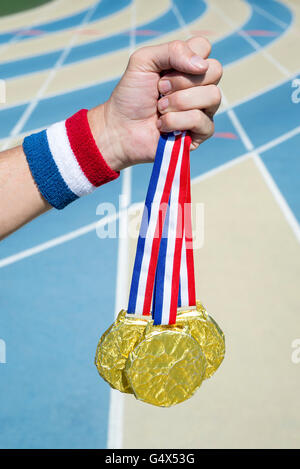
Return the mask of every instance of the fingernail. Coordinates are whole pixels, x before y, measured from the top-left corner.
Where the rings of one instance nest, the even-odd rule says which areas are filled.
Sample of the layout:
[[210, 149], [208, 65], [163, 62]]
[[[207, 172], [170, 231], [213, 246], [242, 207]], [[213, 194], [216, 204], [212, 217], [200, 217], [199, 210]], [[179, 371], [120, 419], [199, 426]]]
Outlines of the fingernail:
[[207, 68], [207, 61], [200, 57], [201, 56], [195, 55], [193, 56], [192, 56], [190, 60], [191, 64], [201, 70], [206, 70]]
[[157, 128], [160, 129], [162, 125], [162, 120], [160, 119], [158, 119], [157, 124]]
[[159, 102], [158, 104], [159, 110], [163, 111], [163, 110], [167, 109], [168, 105], [169, 105], [169, 101], [168, 98], [162, 98]]
[[159, 91], [163, 94], [165, 94], [171, 91], [172, 88], [171, 83], [169, 80], [161, 80], [159, 84]]

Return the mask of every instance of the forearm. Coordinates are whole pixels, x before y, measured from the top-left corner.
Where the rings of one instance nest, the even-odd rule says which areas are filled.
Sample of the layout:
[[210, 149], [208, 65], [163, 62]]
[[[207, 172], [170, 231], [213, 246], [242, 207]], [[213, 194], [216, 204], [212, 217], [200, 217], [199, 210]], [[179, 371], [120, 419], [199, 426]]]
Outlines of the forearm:
[[[60, 210], [80, 197], [90, 193], [98, 187], [118, 177], [119, 171], [132, 165], [154, 161], [158, 139], [161, 132], [166, 133], [181, 130], [189, 131], [192, 139], [191, 149], [196, 149], [201, 143], [212, 135], [214, 130], [213, 117], [220, 104], [221, 96], [217, 86], [222, 74], [222, 67], [215, 59], [209, 59], [210, 45], [207, 40], [197, 37], [185, 41], [177, 41], [141, 49], [132, 54], [125, 72], [107, 102], [89, 111], [82, 110], [64, 121], [51, 125], [48, 129], [26, 137], [22, 147], [18, 147], [0, 154], [0, 240], [52, 207]], [[159, 93], [164, 95], [159, 100]]]
[[40, 193], [31, 174], [25, 155], [21, 146], [0, 153], [0, 239], [2, 239], [28, 222], [50, 209], [51, 207]]
[[[53, 207], [43, 196], [33, 176], [22, 146], [20, 146], [10, 150], [0, 153], [0, 239], [4, 238], [18, 229], [22, 226]], [[121, 169], [118, 160], [114, 157], [115, 153], [112, 150], [112, 146], [108, 140], [108, 132], [105, 126], [104, 113], [104, 105], [102, 105], [88, 112], [88, 118], [90, 129], [97, 145], [101, 150], [102, 155], [109, 166], [117, 171]], [[44, 156], [41, 148], [41, 152], [37, 151], [37, 155], [42, 161]], [[59, 155], [63, 159], [64, 155]]]

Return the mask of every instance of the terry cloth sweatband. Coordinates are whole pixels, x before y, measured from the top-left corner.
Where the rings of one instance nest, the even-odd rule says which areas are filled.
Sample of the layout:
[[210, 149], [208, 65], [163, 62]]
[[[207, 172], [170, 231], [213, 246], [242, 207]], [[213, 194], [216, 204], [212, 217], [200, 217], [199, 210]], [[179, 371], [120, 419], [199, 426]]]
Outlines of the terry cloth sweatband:
[[98, 187], [118, 177], [120, 173], [111, 169], [105, 161], [97, 146], [88, 123], [87, 112], [84, 108], [65, 121], [59, 122], [40, 132], [29, 136], [24, 139], [23, 148], [33, 177], [43, 197], [55, 208], [62, 209], [76, 199], [92, 192]]

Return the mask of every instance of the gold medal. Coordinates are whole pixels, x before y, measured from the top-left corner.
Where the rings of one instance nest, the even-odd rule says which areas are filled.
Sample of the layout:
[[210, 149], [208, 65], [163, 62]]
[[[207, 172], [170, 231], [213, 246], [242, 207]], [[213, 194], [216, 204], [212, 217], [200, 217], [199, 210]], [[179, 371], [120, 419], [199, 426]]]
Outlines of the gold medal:
[[205, 375], [205, 379], [210, 378], [215, 372], [218, 369], [224, 358], [225, 352], [225, 338], [223, 332], [211, 316], [209, 316], [204, 307], [198, 300], [196, 306], [196, 307], [178, 311], [177, 320], [177, 325], [182, 323], [188, 327], [189, 331], [192, 336], [200, 345], [206, 357], [207, 363]]
[[125, 373], [131, 386], [136, 398], [148, 403], [158, 406], [168, 407], [179, 403], [191, 397], [202, 382], [204, 378], [206, 367], [206, 360], [201, 348], [188, 332], [181, 328], [174, 326], [153, 326], [149, 324], [146, 329], [144, 337], [130, 354], [126, 362]]
[[179, 308], [177, 316], [177, 321], [175, 325], [165, 325], [154, 326], [151, 318], [126, 315], [126, 311], [122, 310], [114, 324], [104, 333], [98, 344], [95, 361], [99, 374], [114, 388], [127, 393], [134, 393], [138, 399], [160, 406], [170, 406], [189, 398], [201, 384], [203, 380], [211, 377], [220, 365], [224, 357], [225, 351], [225, 345], [224, 334], [216, 323], [207, 313], [201, 303], [197, 302], [197, 307]]
[[[95, 363], [100, 375], [114, 388], [122, 392], [133, 393], [137, 399], [157, 406], [168, 407], [182, 402], [191, 397], [201, 385], [204, 379], [211, 377], [221, 364], [225, 353], [225, 345], [224, 334], [200, 302], [196, 302], [196, 295], [192, 241], [190, 175], [189, 151], [191, 139], [189, 135], [188, 134], [161, 136], [146, 198], [145, 207], [133, 271], [128, 307], [129, 314], [122, 310], [114, 324], [103, 334], [97, 348]], [[196, 304], [178, 309], [177, 304]], [[160, 207], [167, 203], [169, 208], [162, 210], [160, 218]], [[151, 316], [140, 316], [140, 313], [146, 314], [151, 312]], [[188, 210], [183, 206], [186, 202]]]
[[133, 393], [123, 372], [127, 358], [129, 354], [140, 340], [142, 336], [148, 320], [138, 319], [126, 315], [126, 310], [121, 310], [115, 322], [102, 336], [99, 342], [96, 353], [95, 363], [99, 373], [112, 387], [126, 393]]

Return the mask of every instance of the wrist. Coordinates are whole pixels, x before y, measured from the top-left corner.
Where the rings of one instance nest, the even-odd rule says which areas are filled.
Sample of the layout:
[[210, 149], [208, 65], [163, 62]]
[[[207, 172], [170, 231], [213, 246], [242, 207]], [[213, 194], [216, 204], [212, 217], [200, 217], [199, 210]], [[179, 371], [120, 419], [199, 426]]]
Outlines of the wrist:
[[78, 198], [92, 192], [99, 186], [115, 179], [119, 176], [119, 172], [113, 170], [103, 156], [96, 142], [88, 120], [87, 111], [83, 109], [66, 120], [54, 124], [44, 131], [26, 137], [23, 143], [23, 149], [33, 177], [43, 197], [55, 208], [61, 209]]
[[125, 168], [122, 147], [121, 145], [119, 132], [115, 128], [112, 122], [109, 122], [108, 113], [108, 109], [109, 103], [107, 102], [88, 111], [88, 119], [91, 130], [96, 143], [104, 159], [110, 168], [115, 171], [119, 171]]

